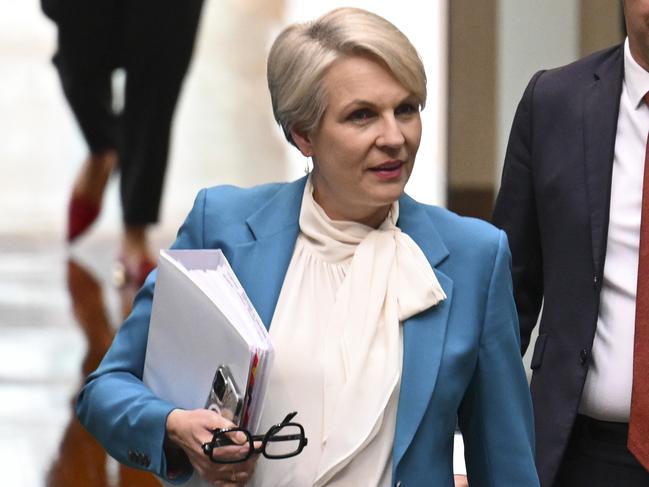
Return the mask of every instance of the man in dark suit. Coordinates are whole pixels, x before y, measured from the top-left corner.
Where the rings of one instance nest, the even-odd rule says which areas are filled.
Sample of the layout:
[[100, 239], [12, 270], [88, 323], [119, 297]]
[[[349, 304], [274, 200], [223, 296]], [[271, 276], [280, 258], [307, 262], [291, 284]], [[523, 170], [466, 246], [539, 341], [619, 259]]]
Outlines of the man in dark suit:
[[[624, 0], [624, 11], [628, 37], [623, 45], [606, 49], [567, 66], [534, 74], [517, 109], [507, 150], [501, 186], [494, 215], [494, 223], [507, 231], [513, 256], [513, 277], [524, 353], [542, 307], [539, 336], [533, 348], [531, 389], [535, 408], [537, 465], [542, 486], [621, 486], [628, 487], [649, 485], [648, 424], [638, 420], [638, 402], [647, 402], [649, 382], [643, 384], [635, 362], [649, 355], [640, 348], [638, 334], [648, 321], [641, 314], [643, 294], [637, 286], [642, 281], [641, 236], [649, 232], [649, 213], [641, 228], [644, 169], [649, 129], [649, 108], [643, 98], [649, 90], [649, 0]], [[633, 438], [640, 431], [635, 446], [627, 447], [628, 437]], [[649, 211], [649, 188], [644, 203]], [[649, 252], [649, 238], [642, 245]]]

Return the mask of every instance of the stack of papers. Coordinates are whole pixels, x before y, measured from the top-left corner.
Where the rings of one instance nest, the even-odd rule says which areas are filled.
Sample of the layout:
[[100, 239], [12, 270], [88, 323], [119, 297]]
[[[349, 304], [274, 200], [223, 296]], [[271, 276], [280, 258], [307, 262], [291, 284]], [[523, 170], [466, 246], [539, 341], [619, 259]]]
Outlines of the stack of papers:
[[272, 345], [267, 331], [222, 252], [218, 250], [164, 250], [160, 252], [143, 376], [144, 383], [158, 396], [184, 409], [203, 408], [221, 400], [229, 405], [229, 410], [222, 414], [252, 432], [257, 433], [273, 355]]

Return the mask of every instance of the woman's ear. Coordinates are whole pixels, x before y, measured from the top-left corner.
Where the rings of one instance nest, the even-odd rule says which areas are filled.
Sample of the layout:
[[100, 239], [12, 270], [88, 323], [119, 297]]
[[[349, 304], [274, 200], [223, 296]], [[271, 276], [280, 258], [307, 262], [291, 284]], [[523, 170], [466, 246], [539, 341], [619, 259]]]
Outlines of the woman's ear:
[[290, 131], [291, 136], [295, 144], [303, 155], [306, 157], [313, 157], [313, 148], [312, 143], [308, 135], [304, 131], [291, 128]]

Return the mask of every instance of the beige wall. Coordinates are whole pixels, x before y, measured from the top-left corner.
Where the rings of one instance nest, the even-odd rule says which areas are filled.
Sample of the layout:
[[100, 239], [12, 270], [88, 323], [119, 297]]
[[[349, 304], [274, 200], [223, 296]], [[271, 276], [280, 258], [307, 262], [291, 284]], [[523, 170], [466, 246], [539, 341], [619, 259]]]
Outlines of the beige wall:
[[601, 48], [618, 43], [622, 40], [621, 2], [608, 0], [547, 0], [540, 2], [533, 0], [487, 0], [480, 2], [465, 0], [449, 0], [449, 42], [448, 205], [453, 211], [488, 219], [498, 187], [506, 143], [516, 106], [529, 79], [536, 70], [565, 64]]
[[622, 2], [609, 0], [580, 0], [580, 51], [582, 55], [586, 55], [596, 51], [621, 42], [624, 38], [622, 16]]
[[495, 155], [495, 123], [496, 107], [495, 102], [496, 64], [496, 0], [477, 2], [470, 0], [454, 0], [449, 3], [449, 110], [448, 133], [449, 140], [448, 197], [448, 206], [455, 211], [486, 217], [493, 194], [493, 162]]

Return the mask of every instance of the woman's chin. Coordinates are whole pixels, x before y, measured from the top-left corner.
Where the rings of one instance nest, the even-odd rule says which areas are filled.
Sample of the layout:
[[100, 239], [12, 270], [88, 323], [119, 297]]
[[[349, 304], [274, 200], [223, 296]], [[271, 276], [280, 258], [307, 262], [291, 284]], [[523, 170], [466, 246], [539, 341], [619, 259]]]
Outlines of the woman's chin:
[[380, 206], [388, 206], [397, 201], [404, 193], [405, 185], [400, 183], [399, 184], [387, 185], [384, 184], [377, 188], [372, 193], [372, 199]]

